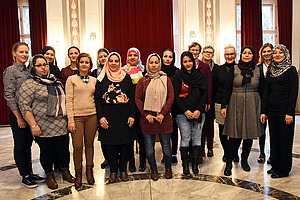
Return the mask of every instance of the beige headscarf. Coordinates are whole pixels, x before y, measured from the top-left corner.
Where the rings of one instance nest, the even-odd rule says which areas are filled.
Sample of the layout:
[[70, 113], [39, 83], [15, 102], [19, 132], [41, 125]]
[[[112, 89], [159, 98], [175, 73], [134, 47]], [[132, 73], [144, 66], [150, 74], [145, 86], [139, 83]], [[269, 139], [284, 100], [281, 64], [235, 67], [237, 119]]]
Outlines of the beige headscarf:
[[[161, 60], [160, 56], [156, 53], [153, 53], [148, 56], [146, 64], [146, 70], [147, 72], [146, 77], [149, 77], [151, 80], [146, 90], [144, 106], [144, 110], [149, 111], [160, 113], [162, 109], [166, 102], [167, 94], [167, 75], [163, 72], [161, 70]], [[149, 62], [151, 57], [153, 57], [154, 56], [158, 57], [159, 63], [159, 68], [158, 72], [154, 73], [150, 72], [149, 67]]]
[[[102, 81], [105, 75], [106, 73], [106, 75], [110, 81], [115, 82], [120, 82], [125, 78], [126, 74], [127, 73], [123, 71], [121, 67], [122, 65], [121, 60], [121, 56], [116, 52], [111, 52], [108, 56], [107, 62], [105, 64], [103, 69], [97, 78], [100, 82]], [[119, 59], [119, 67], [118, 71], [115, 72], [111, 71], [108, 65], [110, 57], [114, 55], [116, 55]]]

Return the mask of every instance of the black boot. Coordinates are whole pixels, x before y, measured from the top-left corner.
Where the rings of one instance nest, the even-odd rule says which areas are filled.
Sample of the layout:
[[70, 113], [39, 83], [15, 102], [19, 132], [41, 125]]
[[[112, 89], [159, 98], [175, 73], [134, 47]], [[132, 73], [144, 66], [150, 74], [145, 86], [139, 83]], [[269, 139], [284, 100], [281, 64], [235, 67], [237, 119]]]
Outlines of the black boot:
[[232, 160], [228, 159], [226, 163], [226, 166], [224, 171], [224, 175], [226, 176], [230, 176], [231, 175], [232, 165]]
[[202, 149], [201, 146], [193, 146], [192, 162], [192, 170], [195, 175], [197, 175], [199, 173], [198, 164], [199, 157]]
[[185, 175], [189, 175], [190, 173], [188, 161], [188, 157], [189, 147], [182, 147], [180, 148], [181, 156], [183, 170], [183, 174]]
[[249, 172], [251, 169], [246, 158], [242, 158], [241, 163], [242, 169], [247, 172]]

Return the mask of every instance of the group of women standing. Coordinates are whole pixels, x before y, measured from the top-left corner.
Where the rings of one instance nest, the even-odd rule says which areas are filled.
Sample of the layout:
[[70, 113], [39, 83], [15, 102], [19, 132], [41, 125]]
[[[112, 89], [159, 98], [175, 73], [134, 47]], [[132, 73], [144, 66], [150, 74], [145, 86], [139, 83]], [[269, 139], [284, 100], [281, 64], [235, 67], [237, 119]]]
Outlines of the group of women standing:
[[[271, 143], [270, 162], [273, 168], [267, 171], [273, 179], [288, 176], [292, 165], [292, 149], [294, 130], [295, 107], [298, 89], [298, 77], [296, 69], [291, 64], [288, 50], [282, 45], [273, 46], [265, 44], [260, 51], [260, 65], [255, 65], [255, 52], [251, 46], [242, 47], [239, 63], [235, 64], [236, 52], [232, 45], [225, 46], [225, 64], [220, 66], [214, 64], [212, 60], [214, 49], [210, 46], [203, 48], [207, 64], [198, 59], [201, 49], [199, 43], [194, 43], [180, 57], [181, 69], [175, 67], [175, 52], [169, 48], [164, 49], [160, 57], [157, 53], [149, 54], [145, 68], [141, 62], [141, 52], [135, 48], [130, 48], [127, 53], [126, 65], [122, 67], [121, 56], [116, 52], [109, 53], [104, 47], [97, 52], [97, 68], [92, 72], [93, 63], [90, 54], [81, 53], [77, 47], [69, 47], [68, 54], [71, 63], [60, 72], [56, 64], [55, 51], [52, 47], [46, 46], [41, 53], [33, 57], [27, 70], [24, 64], [27, 62], [29, 49], [26, 43], [19, 42], [14, 45], [12, 51], [14, 63], [4, 71], [3, 78], [5, 90], [5, 98], [10, 109], [9, 117], [14, 137], [14, 157], [24, 185], [28, 187], [37, 187], [36, 182], [41, 182], [45, 179], [32, 173], [31, 158], [31, 145], [34, 138], [40, 148], [40, 162], [45, 172], [48, 187], [55, 190], [58, 186], [53, 171], [53, 163], [57, 163], [62, 172], [63, 179], [75, 184], [76, 189], [82, 186], [82, 155], [85, 148], [87, 183], [92, 185], [96, 182], [93, 175], [94, 159], [94, 139], [98, 129], [103, 154], [105, 159], [100, 168], [110, 167], [109, 183], [116, 182], [118, 170], [123, 181], [129, 180], [127, 172], [128, 160], [130, 173], [136, 171], [134, 155], [134, 140], [138, 139], [140, 159], [139, 172], [146, 170], [146, 157], [150, 166], [152, 180], [159, 180], [155, 156], [155, 135], [158, 134], [163, 152], [163, 163], [165, 163], [165, 178], [172, 178], [172, 163], [177, 163], [178, 127], [181, 135], [180, 148], [184, 176], [190, 174], [189, 155], [192, 161], [192, 171], [195, 175], [199, 173], [198, 164], [203, 162], [205, 138], [201, 132], [205, 122], [209, 158], [213, 156], [212, 144], [213, 134], [213, 117], [219, 125], [219, 137], [224, 150], [223, 161], [227, 163], [224, 172], [226, 176], [231, 175], [232, 161], [239, 162], [238, 150], [242, 140], [243, 144], [241, 159], [241, 165], [244, 171], [250, 171], [248, 160], [254, 138], [260, 138], [261, 153], [257, 161], [264, 162], [265, 123], [268, 118]], [[69, 145], [69, 131], [72, 137], [75, 178], [70, 174], [69, 167], [70, 158]]]

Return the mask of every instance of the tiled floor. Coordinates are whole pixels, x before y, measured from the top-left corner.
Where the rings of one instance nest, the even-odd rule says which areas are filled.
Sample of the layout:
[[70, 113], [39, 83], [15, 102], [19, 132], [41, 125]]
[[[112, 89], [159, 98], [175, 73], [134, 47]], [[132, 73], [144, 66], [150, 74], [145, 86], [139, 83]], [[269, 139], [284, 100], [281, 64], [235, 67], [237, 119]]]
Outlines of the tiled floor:
[[[160, 162], [161, 158], [161, 149], [159, 143], [156, 144], [158, 169], [162, 174], [160, 179], [156, 183], [149, 178], [149, 168], [143, 173], [138, 172], [130, 174], [130, 181], [126, 182], [119, 182], [112, 184], [107, 184], [105, 180], [109, 174], [109, 168], [105, 170], [101, 169], [99, 165], [104, 160], [100, 148], [99, 142], [95, 139], [95, 165], [94, 172], [96, 180], [96, 184], [92, 186], [86, 184], [78, 191], [69, 183], [63, 181], [60, 174], [56, 172], [56, 178], [60, 187], [56, 190], [49, 190], [45, 183], [39, 184], [38, 188], [32, 189], [28, 189], [23, 186], [13, 159], [13, 142], [10, 128], [4, 127], [0, 129], [0, 142], [1, 146], [0, 151], [0, 198], [5, 200], [14, 199], [100, 199], [108, 200], [113, 199], [123, 200], [147, 199], [175, 199], [179, 200], [184, 199], [194, 200], [203, 199], [252, 199], [300, 199], [300, 129], [300, 117], [296, 117], [296, 127], [294, 143], [293, 158], [293, 167], [290, 177], [279, 179], [271, 179], [266, 172], [270, 167], [268, 164], [259, 164], [256, 160], [259, 154], [258, 147], [258, 141], [255, 141], [250, 155], [249, 162], [251, 168], [251, 172], [244, 172], [241, 168], [240, 163], [234, 165], [233, 171], [233, 175], [229, 177], [224, 177], [223, 172], [225, 166], [221, 158], [223, 153], [219, 142], [217, 125], [215, 125], [215, 135], [214, 150], [215, 156], [211, 158], [205, 157], [204, 164], [200, 165], [200, 174], [196, 176], [183, 177], [181, 163], [172, 166], [174, 176], [171, 180], [163, 179], [164, 167]], [[39, 162], [39, 150], [37, 144], [33, 143], [33, 158], [34, 172], [45, 176], [43, 171]], [[266, 144], [266, 154], [269, 155], [269, 143]], [[70, 164], [71, 171], [74, 175], [73, 161]], [[138, 156], [136, 156], [136, 164], [138, 168]], [[179, 154], [177, 159], [181, 160]]]

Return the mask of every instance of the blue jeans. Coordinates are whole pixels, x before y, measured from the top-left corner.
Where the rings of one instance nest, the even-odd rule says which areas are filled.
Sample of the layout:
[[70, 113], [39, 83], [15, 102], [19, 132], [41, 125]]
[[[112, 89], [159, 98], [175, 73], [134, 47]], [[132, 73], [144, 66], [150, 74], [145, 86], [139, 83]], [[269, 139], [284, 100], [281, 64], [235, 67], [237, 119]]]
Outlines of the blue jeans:
[[181, 142], [180, 146], [183, 147], [189, 147], [189, 143], [191, 139], [192, 141], [192, 146], [201, 146], [201, 140], [203, 124], [204, 121], [203, 118], [201, 122], [199, 122], [195, 120], [188, 120], [186, 116], [183, 114], [178, 114], [180, 115], [176, 115], [176, 122], [180, 130], [181, 138]]
[[[156, 134], [143, 134], [145, 146], [146, 155], [148, 159], [148, 161], [150, 165], [151, 170], [157, 169], [157, 167], [155, 157], [155, 140]], [[167, 134], [158, 134], [162, 148], [165, 161], [165, 167], [167, 168], [171, 168], [171, 158], [172, 154], [170, 142], [171, 133]]]

